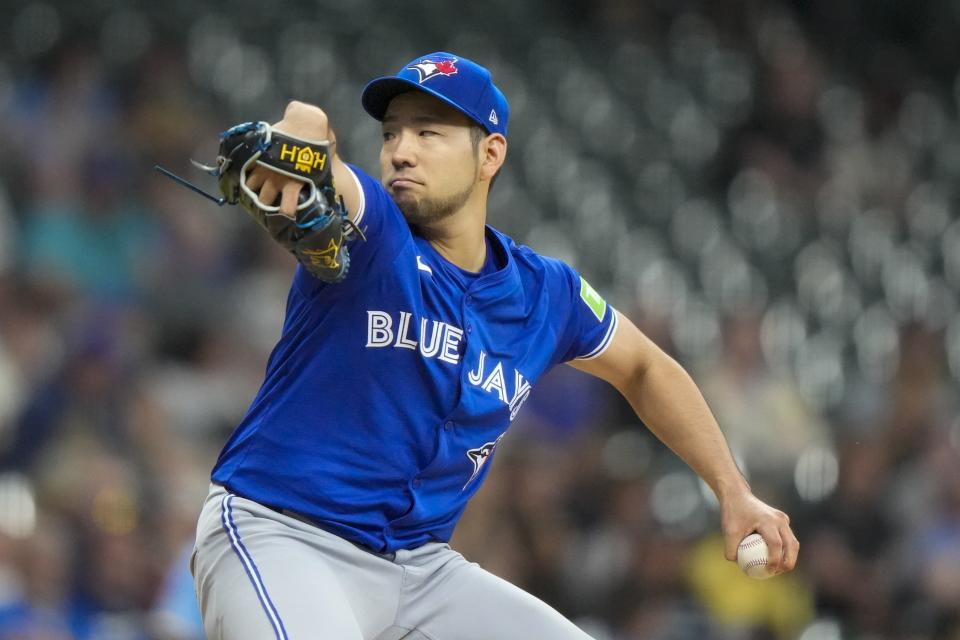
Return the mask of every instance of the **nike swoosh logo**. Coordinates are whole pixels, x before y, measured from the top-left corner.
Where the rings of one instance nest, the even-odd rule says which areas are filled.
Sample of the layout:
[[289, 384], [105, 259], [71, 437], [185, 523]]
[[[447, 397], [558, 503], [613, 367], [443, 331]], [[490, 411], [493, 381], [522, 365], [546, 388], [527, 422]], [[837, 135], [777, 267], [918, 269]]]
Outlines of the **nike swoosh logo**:
[[420, 255], [417, 255], [416, 258], [417, 264], [417, 268], [422, 271], [426, 272], [432, 276], [432, 268], [422, 262]]

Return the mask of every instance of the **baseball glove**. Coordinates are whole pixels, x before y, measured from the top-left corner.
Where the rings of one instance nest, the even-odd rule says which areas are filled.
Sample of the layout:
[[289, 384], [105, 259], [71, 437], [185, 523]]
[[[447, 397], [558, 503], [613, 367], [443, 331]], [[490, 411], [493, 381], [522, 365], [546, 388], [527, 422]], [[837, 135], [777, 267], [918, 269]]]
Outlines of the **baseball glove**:
[[[343, 281], [349, 269], [350, 257], [346, 243], [355, 233], [363, 237], [362, 231], [349, 220], [342, 198], [336, 198], [328, 142], [302, 140], [273, 129], [267, 122], [249, 122], [234, 126], [221, 134], [216, 167], [196, 165], [217, 178], [220, 190], [226, 203], [240, 205], [278, 242], [293, 254], [309, 273], [323, 281], [333, 283]], [[246, 185], [247, 177], [256, 165], [261, 165], [304, 182], [294, 219], [279, 212], [279, 203], [265, 203]]]

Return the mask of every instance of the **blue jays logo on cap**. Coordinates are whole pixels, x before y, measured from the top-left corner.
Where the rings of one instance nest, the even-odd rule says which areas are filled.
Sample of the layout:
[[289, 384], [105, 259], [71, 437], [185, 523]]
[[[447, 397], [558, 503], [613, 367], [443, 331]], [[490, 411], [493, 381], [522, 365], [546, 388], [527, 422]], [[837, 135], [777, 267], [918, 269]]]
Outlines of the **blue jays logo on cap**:
[[435, 61], [427, 59], [424, 59], [406, 68], [418, 71], [420, 84], [439, 75], [444, 75], [449, 76], [457, 73], [456, 63], [456, 59], [439, 60]]
[[437, 52], [418, 57], [402, 67], [395, 76], [385, 76], [372, 81], [364, 88], [361, 99], [364, 109], [376, 119], [382, 121], [391, 100], [399, 94], [412, 90], [419, 90], [435, 97], [462, 112], [488, 132], [506, 135], [509, 116], [509, 108], [506, 98], [493, 82], [489, 70], [472, 61], [446, 52]]

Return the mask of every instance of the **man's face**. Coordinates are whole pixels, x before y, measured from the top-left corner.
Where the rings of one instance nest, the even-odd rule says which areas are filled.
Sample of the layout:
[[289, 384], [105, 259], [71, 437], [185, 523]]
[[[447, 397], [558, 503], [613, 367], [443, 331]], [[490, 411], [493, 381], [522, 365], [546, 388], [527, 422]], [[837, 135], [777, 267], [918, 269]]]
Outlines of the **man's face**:
[[383, 143], [380, 156], [382, 184], [401, 210], [409, 223], [418, 226], [426, 226], [443, 219], [459, 210], [472, 194], [479, 175], [479, 161], [476, 148], [471, 139], [472, 122], [462, 113], [428, 94], [415, 90], [398, 95], [390, 103], [382, 123]]

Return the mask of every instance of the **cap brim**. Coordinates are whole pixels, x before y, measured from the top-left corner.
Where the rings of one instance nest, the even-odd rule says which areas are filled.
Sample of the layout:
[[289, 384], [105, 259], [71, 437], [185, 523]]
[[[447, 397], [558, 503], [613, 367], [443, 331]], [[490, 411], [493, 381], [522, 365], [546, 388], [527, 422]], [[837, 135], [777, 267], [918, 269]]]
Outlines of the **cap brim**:
[[472, 121], [477, 122], [485, 127], [485, 125], [479, 122], [476, 115], [472, 114], [448, 98], [414, 81], [394, 76], [387, 76], [371, 80], [363, 90], [361, 97], [361, 103], [366, 112], [378, 121], [382, 121], [390, 103], [396, 96], [413, 90], [417, 90], [428, 94], [449, 105], [465, 115]]
[[362, 106], [375, 120], [382, 121], [391, 100], [398, 95], [420, 87], [416, 83], [392, 76], [388, 76], [375, 79], [369, 82], [364, 89], [361, 96]]

